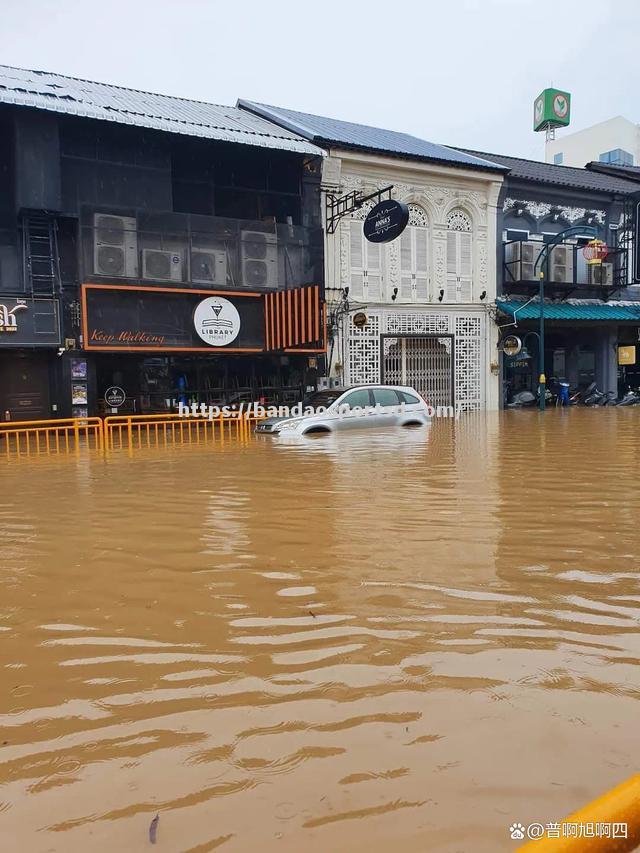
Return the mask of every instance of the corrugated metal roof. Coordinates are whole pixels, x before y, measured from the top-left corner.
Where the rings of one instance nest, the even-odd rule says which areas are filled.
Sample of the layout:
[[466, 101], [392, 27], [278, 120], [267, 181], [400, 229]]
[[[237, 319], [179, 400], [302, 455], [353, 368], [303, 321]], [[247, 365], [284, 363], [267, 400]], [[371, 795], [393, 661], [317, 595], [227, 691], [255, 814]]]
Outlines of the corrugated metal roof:
[[623, 178], [607, 175], [586, 169], [546, 163], [508, 156], [474, 151], [467, 149], [460, 149], [464, 153], [487, 158], [503, 165], [510, 170], [507, 179], [518, 179], [540, 183], [601, 192], [609, 194], [626, 194], [638, 191], [637, 183]]
[[0, 102], [67, 114], [148, 128], [161, 131], [315, 155], [322, 155], [323, 151], [301, 136], [265, 119], [235, 107], [216, 105], [164, 95], [138, 91], [108, 84], [78, 79], [48, 72], [27, 70], [0, 65]]
[[241, 99], [237, 101], [239, 107], [273, 121], [319, 145], [329, 145], [349, 147], [395, 155], [407, 158], [443, 162], [454, 166], [504, 172], [504, 166], [457, 150], [423, 140], [408, 134], [315, 115]]
[[[599, 300], [576, 300], [554, 303], [545, 301], [544, 310], [545, 320], [580, 321], [624, 321], [636, 323], [640, 321], [640, 303], [618, 301], [614, 302], [606, 302]], [[540, 319], [540, 305], [538, 301], [529, 302], [513, 300], [496, 300], [497, 308], [504, 313], [515, 317], [519, 321]]]

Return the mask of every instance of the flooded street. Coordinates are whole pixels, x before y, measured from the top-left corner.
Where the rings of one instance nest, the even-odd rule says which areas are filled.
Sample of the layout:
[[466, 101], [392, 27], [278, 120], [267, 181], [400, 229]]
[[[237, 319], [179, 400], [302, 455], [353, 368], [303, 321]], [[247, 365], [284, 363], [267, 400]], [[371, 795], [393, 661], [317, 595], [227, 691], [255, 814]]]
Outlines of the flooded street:
[[[93, 455], [3, 463], [0, 503], [0, 643], [0, 847], [12, 853], [104, 853], [115, 850], [224, 851], [435, 851], [481, 853], [516, 849], [507, 832], [511, 822], [555, 821], [636, 772], [640, 735], [640, 512], [638, 440], [640, 409], [610, 409], [537, 412], [521, 411], [435, 422], [430, 429], [350, 433], [285, 445], [269, 438], [244, 445]], [[157, 813], [157, 844], [151, 849], [148, 827]]]

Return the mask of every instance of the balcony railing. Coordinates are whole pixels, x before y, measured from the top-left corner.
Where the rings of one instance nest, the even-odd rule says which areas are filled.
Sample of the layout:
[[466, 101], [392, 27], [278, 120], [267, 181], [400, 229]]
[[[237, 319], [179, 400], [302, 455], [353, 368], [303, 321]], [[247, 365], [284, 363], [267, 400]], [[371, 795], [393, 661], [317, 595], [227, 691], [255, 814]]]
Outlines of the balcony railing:
[[213, 289], [264, 291], [283, 290], [323, 281], [322, 258], [322, 232], [295, 225], [179, 214], [150, 214], [129, 216], [106, 212], [92, 211], [82, 219], [82, 279], [87, 281]]
[[542, 241], [531, 240], [505, 241], [503, 245], [503, 283], [505, 290], [514, 285], [538, 285], [540, 271], [544, 271], [546, 283], [566, 292], [578, 288], [593, 288], [599, 290], [612, 290], [626, 286], [627, 253], [619, 249], [609, 249], [609, 253], [603, 263], [589, 264], [583, 253], [584, 245], [576, 242], [565, 242], [554, 247], [549, 251], [548, 262], [544, 259], [537, 265], [540, 253], [546, 244]]

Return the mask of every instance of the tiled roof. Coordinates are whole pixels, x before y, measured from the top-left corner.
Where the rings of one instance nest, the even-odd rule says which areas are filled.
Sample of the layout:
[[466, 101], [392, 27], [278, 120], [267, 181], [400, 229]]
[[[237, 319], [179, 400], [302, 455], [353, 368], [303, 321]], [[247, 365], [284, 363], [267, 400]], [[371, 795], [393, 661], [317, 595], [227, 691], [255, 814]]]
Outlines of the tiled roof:
[[319, 145], [329, 145], [378, 152], [406, 158], [442, 162], [454, 166], [504, 172], [503, 166], [492, 162], [488, 159], [429, 142], [408, 134], [315, 115], [240, 99], [237, 106], [253, 113], [269, 119]]
[[599, 161], [591, 161], [584, 166], [588, 170], [640, 182], [640, 166], [628, 166], [617, 164], [604, 163]]
[[322, 151], [300, 136], [262, 118], [235, 107], [221, 106], [169, 96], [138, 91], [103, 83], [82, 80], [48, 72], [26, 70], [0, 65], [0, 103], [10, 104], [142, 127], [161, 131], [302, 153], [320, 155]]
[[514, 178], [521, 180], [567, 187], [611, 194], [626, 194], [638, 191], [638, 186], [633, 181], [602, 174], [583, 168], [578, 168], [552, 164], [508, 156], [474, 151], [467, 149], [459, 149], [468, 154], [489, 159], [508, 167], [510, 171], [507, 179]]
[[[640, 319], [640, 304], [629, 301], [617, 301], [605, 302], [601, 300], [583, 300], [575, 299], [562, 302], [549, 302], [545, 299], [544, 312], [545, 320], [612, 321], [624, 321], [637, 323]], [[515, 317], [518, 321], [540, 319], [540, 303], [536, 301], [527, 302], [519, 300], [497, 300], [496, 305], [501, 312]]]

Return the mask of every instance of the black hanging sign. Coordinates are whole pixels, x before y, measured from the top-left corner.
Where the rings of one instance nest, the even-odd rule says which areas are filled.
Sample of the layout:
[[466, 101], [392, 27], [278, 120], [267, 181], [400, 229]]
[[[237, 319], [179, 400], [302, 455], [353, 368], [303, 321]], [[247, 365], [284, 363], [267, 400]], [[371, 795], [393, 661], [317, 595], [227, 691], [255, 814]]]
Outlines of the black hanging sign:
[[390, 199], [376, 204], [371, 210], [365, 219], [363, 228], [365, 238], [369, 241], [375, 243], [384, 243], [392, 241], [400, 235], [408, 224], [409, 216], [409, 210], [407, 205], [396, 200]]

